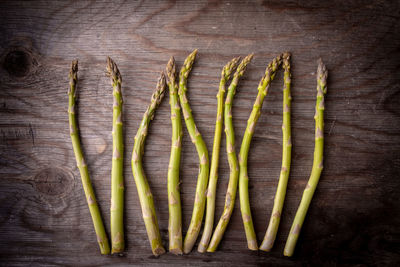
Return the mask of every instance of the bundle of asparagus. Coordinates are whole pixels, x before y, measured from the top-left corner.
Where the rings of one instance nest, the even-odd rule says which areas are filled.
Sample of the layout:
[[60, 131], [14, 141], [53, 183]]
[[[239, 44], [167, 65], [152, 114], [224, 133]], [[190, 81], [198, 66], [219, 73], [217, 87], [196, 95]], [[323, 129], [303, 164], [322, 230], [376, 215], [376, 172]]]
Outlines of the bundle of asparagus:
[[[172, 130], [172, 140], [170, 160], [168, 168], [169, 251], [175, 254], [190, 253], [199, 234], [207, 201], [207, 209], [204, 230], [198, 249], [199, 252], [215, 252], [223, 236], [233, 211], [238, 185], [240, 198], [240, 207], [249, 250], [257, 250], [258, 246], [254, 229], [249, 201], [247, 162], [250, 145], [265, 97], [279, 67], [282, 63], [284, 71], [283, 106], [283, 130], [282, 167], [270, 221], [260, 250], [270, 251], [274, 243], [278, 230], [287, 187], [291, 160], [291, 124], [290, 120], [291, 92], [290, 53], [285, 53], [276, 57], [267, 67], [258, 87], [258, 93], [246, 127], [238, 158], [235, 152], [235, 137], [232, 118], [232, 105], [237, 85], [253, 55], [248, 55], [238, 64], [240, 58], [234, 58], [223, 67], [219, 89], [217, 96], [218, 103], [211, 165], [210, 169], [207, 147], [195, 124], [190, 106], [186, 95], [187, 89], [187, 80], [197, 54], [197, 48], [186, 59], [180, 71], [178, 85], [176, 81], [175, 59], [171, 57], [166, 68], [167, 80], [162, 72], [136, 135], [132, 155], [132, 171], [138, 192], [143, 217], [153, 254], [157, 256], [165, 253], [158, 225], [152, 193], [143, 169], [142, 162], [145, 141], [149, 125], [154, 116], [155, 111], [163, 98], [167, 82], [169, 88]], [[113, 90], [113, 149], [111, 179], [111, 253], [119, 253], [124, 251], [124, 238], [123, 217], [124, 201], [122, 112], [121, 75], [115, 62], [107, 57], [107, 72], [110, 77]], [[284, 251], [284, 256], [292, 256], [306, 214], [320, 177], [323, 167], [324, 96], [327, 90], [327, 70], [321, 59], [318, 66], [317, 83], [317, 95], [315, 119], [315, 148], [312, 172], [291, 228]], [[110, 254], [110, 247], [82, 151], [78, 131], [78, 127], [75, 115], [75, 106], [77, 95], [77, 80], [78, 62], [73, 60], [69, 76], [70, 86], [68, 91], [69, 101], [68, 113], [71, 139], [85, 194], [102, 254]], [[183, 243], [182, 240], [182, 218], [179, 185], [179, 174], [182, 136], [181, 111], [188, 131], [192, 141], [195, 145], [199, 159], [199, 170], [192, 218]], [[230, 170], [230, 176], [225, 201], [224, 211], [213, 233], [216, 192], [222, 126], [223, 120], [225, 125], [226, 147]], [[224, 103], [225, 86], [237, 65]]]

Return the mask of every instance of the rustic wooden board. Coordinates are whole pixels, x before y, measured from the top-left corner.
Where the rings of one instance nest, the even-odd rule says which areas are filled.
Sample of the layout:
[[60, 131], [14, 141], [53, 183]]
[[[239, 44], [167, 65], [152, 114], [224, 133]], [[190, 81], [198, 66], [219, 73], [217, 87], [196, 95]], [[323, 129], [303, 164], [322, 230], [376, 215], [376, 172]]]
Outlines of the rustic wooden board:
[[[398, 1], [306, 1], [302, 4], [297, 1], [150, 1], [1, 1], [0, 6], [0, 200], [0, 265], [124, 265], [128, 264], [191, 265], [238, 265], [271, 264], [283, 266], [321, 264], [395, 265], [399, 261], [400, 225], [399, 207], [400, 171], [400, 86], [399, 81], [400, 9]], [[196, 122], [210, 150], [212, 145], [218, 83], [221, 68], [232, 57], [254, 52], [255, 56], [239, 86], [233, 110], [238, 149], [256, 92], [256, 87], [268, 62], [281, 51], [291, 51], [293, 55], [293, 161], [286, 201], [276, 245], [271, 253], [247, 251], [238, 203], [218, 253], [201, 255], [196, 251], [181, 257], [167, 254], [155, 259], [151, 254], [143, 223], [129, 161], [134, 136], [156, 83], [157, 78], [170, 56], [174, 55], [179, 65], [194, 47], [200, 51], [189, 80], [189, 96]], [[70, 61], [79, 58], [79, 119], [82, 140], [90, 171], [106, 224], [109, 230], [112, 95], [109, 82], [105, 75], [105, 59], [107, 54], [117, 61], [123, 76], [124, 114], [125, 127], [126, 231], [127, 251], [122, 257], [100, 256], [69, 138], [67, 115], [67, 77]], [[271, 211], [279, 174], [281, 153], [282, 75], [280, 70], [265, 102], [252, 144], [249, 162], [251, 202], [257, 235], [260, 242], [263, 237]], [[292, 259], [284, 258], [282, 252], [289, 228], [311, 169], [313, 144], [316, 60], [323, 58], [330, 72], [326, 105], [326, 139], [325, 168], [302, 232], [295, 255]], [[166, 183], [171, 131], [168, 98], [161, 105], [150, 128], [144, 157], [145, 167], [155, 198], [162, 235], [166, 245], [168, 217]], [[184, 129], [183, 157], [181, 169], [184, 229], [189, 225], [198, 168], [195, 149]], [[229, 170], [226, 155], [222, 153], [218, 186], [217, 217], [221, 214]]]

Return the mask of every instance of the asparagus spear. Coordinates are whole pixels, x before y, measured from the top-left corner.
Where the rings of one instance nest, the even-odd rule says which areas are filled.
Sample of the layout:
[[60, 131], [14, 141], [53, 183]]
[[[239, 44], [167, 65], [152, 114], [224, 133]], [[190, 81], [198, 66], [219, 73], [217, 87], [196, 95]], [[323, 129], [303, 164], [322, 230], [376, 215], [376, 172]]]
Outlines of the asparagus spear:
[[181, 153], [182, 129], [180, 107], [178, 97], [178, 86], [176, 83], [176, 76], [175, 61], [172, 56], [167, 65], [166, 70], [168, 81], [167, 81], [169, 89], [171, 114], [172, 132], [172, 141], [170, 159], [168, 169], [168, 193], [169, 215], [169, 252], [176, 254], [182, 254], [182, 225], [181, 204], [179, 186], [179, 173]]
[[211, 241], [207, 250], [209, 252], [215, 252], [222, 238], [230, 219], [234, 207], [236, 196], [238, 183], [239, 169], [238, 162], [235, 150], [235, 136], [232, 118], [232, 104], [238, 82], [252, 58], [254, 54], [250, 54], [242, 60], [237, 69], [228, 90], [227, 96], [225, 101], [224, 116], [226, 139], [226, 147], [230, 169], [230, 176], [225, 201], [225, 205], [223, 213], [213, 234]]
[[68, 113], [70, 130], [70, 135], [75, 156], [80, 173], [83, 187], [89, 208], [100, 249], [101, 254], [109, 254], [110, 252], [109, 242], [105, 230], [100, 212], [90, 178], [87, 166], [85, 162], [81, 147], [78, 130], [78, 126], [75, 114], [75, 104], [77, 96], [77, 83], [78, 61], [74, 60], [71, 65], [70, 74], [69, 72], [70, 87], [68, 91], [69, 103]]
[[194, 143], [199, 157], [200, 165], [200, 169], [198, 177], [193, 211], [191, 220], [184, 242], [184, 253], [189, 253], [192, 249], [199, 233], [204, 213], [206, 201], [206, 190], [208, 182], [209, 170], [209, 160], [207, 147], [196, 126], [192, 114], [191, 109], [186, 96], [187, 87], [186, 85], [188, 76], [192, 68], [193, 63], [197, 53], [197, 48], [187, 57], [180, 71], [179, 88], [179, 97], [185, 122], [187, 128], [193, 143]]
[[312, 170], [309, 180], [305, 189], [299, 206], [294, 219], [284, 250], [284, 256], [292, 256], [307, 212], [314, 193], [316, 189], [323, 167], [323, 157], [324, 135], [323, 136], [324, 128], [324, 118], [323, 118], [325, 106], [324, 96], [327, 92], [327, 80], [328, 72], [324, 64], [321, 59], [319, 59], [317, 75], [317, 95], [315, 115], [315, 141], [314, 156]]
[[290, 88], [291, 84], [290, 63], [290, 53], [284, 53], [282, 63], [284, 70], [283, 106], [283, 122], [282, 126], [283, 138], [282, 163], [281, 171], [273, 208], [272, 213], [266, 233], [259, 250], [270, 251], [273, 246], [278, 229], [282, 212], [286, 191], [290, 169], [292, 144], [291, 139], [291, 124], [290, 117], [291, 99]]
[[154, 205], [153, 196], [146, 178], [142, 164], [142, 157], [144, 150], [144, 146], [148, 128], [151, 120], [152, 120], [156, 109], [163, 99], [165, 90], [165, 77], [163, 72], [162, 72], [158, 81], [156, 89], [152, 96], [150, 104], [143, 116], [142, 121], [136, 135], [132, 155], [132, 170], [137, 188], [141, 206], [143, 218], [145, 223], [148, 237], [151, 245], [152, 251], [155, 256], [158, 256], [165, 253], [161, 238]]
[[224, 102], [225, 86], [226, 82], [230, 79], [231, 74], [236, 67], [240, 57], [238, 57], [233, 59], [225, 65], [222, 71], [218, 94], [217, 95], [218, 104], [217, 108], [217, 112], [212, 156], [210, 170], [209, 184], [207, 190], [207, 202], [206, 215], [203, 233], [198, 249], [199, 252], [204, 253], [208, 246], [212, 233], [214, 220], [215, 206], [216, 195], [216, 191], [218, 176], [218, 171], [219, 157], [221, 138], [222, 126], [223, 122], [222, 120], [223, 116]]
[[252, 137], [253, 136], [256, 124], [261, 113], [261, 109], [264, 98], [267, 94], [271, 81], [274, 79], [277, 69], [281, 63], [282, 59], [282, 55], [278, 55], [267, 67], [265, 73], [260, 82], [258, 88], [258, 93], [250, 116], [248, 120], [246, 129], [242, 141], [240, 152], [238, 159], [240, 168], [239, 181], [239, 185], [240, 207], [245, 230], [249, 250], [257, 250], [258, 248], [256, 237], [252, 220], [250, 205], [249, 201], [248, 182], [247, 164], [248, 154]]
[[115, 62], [109, 57], [107, 57], [107, 72], [111, 79], [111, 84], [113, 88], [113, 128], [112, 132], [113, 140], [113, 153], [112, 160], [111, 183], [111, 220], [110, 224], [111, 228], [111, 233], [112, 253], [119, 253], [124, 251], [124, 236], [123, 221], [124, 199], [123, 159], [124, 150], [123, 145], [123, 134], [122, 111], [122, 103], [123, 103], [121, 91], [121, 84], [122, 80], [121, 75]]

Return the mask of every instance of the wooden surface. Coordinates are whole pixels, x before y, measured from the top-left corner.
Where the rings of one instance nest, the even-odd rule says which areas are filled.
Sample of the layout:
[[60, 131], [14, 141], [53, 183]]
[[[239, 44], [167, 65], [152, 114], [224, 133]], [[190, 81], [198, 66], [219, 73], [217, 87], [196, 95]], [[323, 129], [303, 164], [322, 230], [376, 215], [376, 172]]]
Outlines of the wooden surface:
[[[59, 1], [1, 1], [0, 9], [0, 265], [115, 265], [138, 264], [218, 266], [268, 264], [283, 266], [304, 265], [396, 265], [400, 260], [400, 214], [399, 210], [400, 168], [400, 86], [399, 82], [400, 8], [397, 1], [292, 1], [151, 1]], [[196, 47], [200, 50], [190, 78], [188, 95], [198, 127], [211, 150], [216, 108], [216, 96], [221, 67], [234, 56], [256, 53], [240, 83], [233, 110], [238, 150], [256, 92], [256, 87], [268, 62], [281, 51], [291, 51], [293, 56], [293, 162], [282, 219], [275, 247], [271, 253], [250, 252], [247, 248], [237, 200], [231, 222], [217, 253], [200, 255], [197, 251], [181, 257], [168, 254], [155, 258], [151, 255], [130, 167], [130, 155], [135, 134], [159, 75], [170, 56], [174, 55], [180, 66], [188, 53]], [[72, 59], [79, 58], [79, 120], [84, 151], [106, 225], [109, 231], [112, 95], [108, 79], [105, 75], [105, 59], [109, 54], [119, 65], [123, 78], [125, 137], [126, 221], [126, 253], [122, 256], [100, 256], [69, 138], [67, 115], [68, 68]], [[272, 208], [281, 162], [282, 71], [279, 71], [264, 104], [251, 147], [249, 161], [251, 204], [259, 243], [263, 238]], [[328, 94], [326, 100], [326, 142], [325, 167], [293, 258], [282, 257], [284, 243], [311, 169], [314, 140], [314, 107], [316, 92], [316, 62], [321, 56], [329, 69]], [[145, 151], [144, 166], [154, 194], [163, 239], [166, 246], [168, 216], [166, 187], [171, 133], [168, 95], [161, 105], [150, 128]], [[195, 150], [185, 128], [181, 169], [184, 232], [188, 226], [191, 214], [198, 168]], [[222, 147], [216, 218], [222, 211], [229, 170], [224, 147]]]

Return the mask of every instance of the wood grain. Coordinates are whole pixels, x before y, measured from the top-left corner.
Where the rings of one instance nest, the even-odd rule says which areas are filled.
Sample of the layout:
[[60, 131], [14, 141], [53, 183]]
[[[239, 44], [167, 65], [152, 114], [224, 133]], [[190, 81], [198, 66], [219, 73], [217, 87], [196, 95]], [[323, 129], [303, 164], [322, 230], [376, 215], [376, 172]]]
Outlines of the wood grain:
[[[270, 264], [282, 266], [307, 265], [394, 265], [400, 261], [400, 212], [399, 208], [400, 172], [400, 72], [399, 68], [400, 26], [400, 7], [397, 1], [248, 1], [4, 1], [0, 3], [0, 265], [125, 265], [129, 264], [182, 265], [259, 265]], [[209, 149], [212, 144], [219, 76], [222, 66], [233, 57], [254, 52], [255, 57], [239, 85], [233, 109], [238, 150], [256, 92], [257, 85], [268, 62], [280, 52], [292, 51], [293, 79], [293, 162], [281, 224], [274, 249], [269, 253], [248, 251], [237, 201], [231, 222], [217, 253], [204, 255], [196, 252], [180, 257], [168, 254], [155, 258], [151, 255], [129, 162], [134, 137], [159, 75], [170, 56], [174, 55], [179, 65], [194, 47], [200, 51], [189, 80], [188, 95], [195, 119]], [[110, 192], [112, 93], [105, 71], [105, 59], [108, 54], [117, 62], [123, 76], [125, 136], [126, 222], [126, 253], [121, 257], [103, 256], [99, 253], [68, 134], [67, 101], [68, 69], [71, 59], [79, 58], [79, 118], [82, 142], [101, 209], [108, 229]], [[282, 75], [280, 70], [266, 99], [251, 147], [249, 166], [251, 202], [257, 235], [260, 242], [265, 233], [278, 181], [281, 157]], [[329, 69], [328, 93], [326, 101], [326, 140], [325, 167], [293, 258], [282, 257], [283, 246], [312, 165], [316, 61], [321, 56]], [[154, 195], [163, 241], [167, 244], [168, 211], [166, 186], [171, 132], [168, 99], [161, 105], [150, 128], [145, 150], [144, 165]], [[188, 226], [192, 209], [198, 166], [196, 151], [184, 129], [181, 175], [184, 232]], [[229, 171], [226, 154], [221, 152], [216, 217], [222, 212]]]

